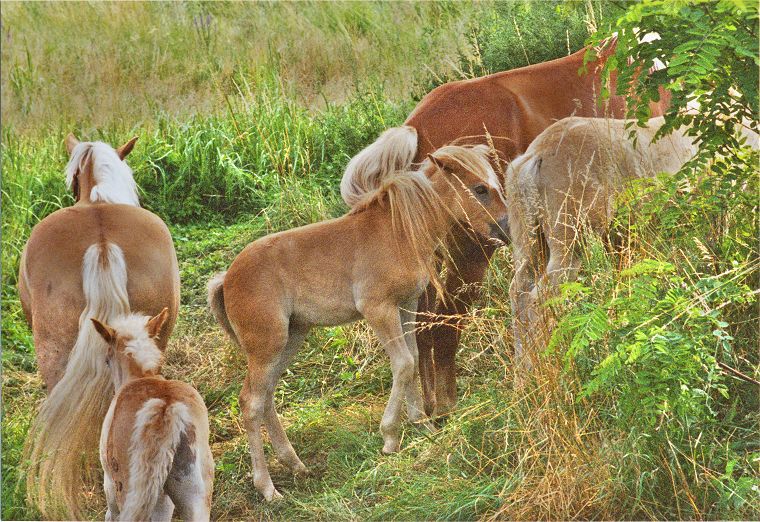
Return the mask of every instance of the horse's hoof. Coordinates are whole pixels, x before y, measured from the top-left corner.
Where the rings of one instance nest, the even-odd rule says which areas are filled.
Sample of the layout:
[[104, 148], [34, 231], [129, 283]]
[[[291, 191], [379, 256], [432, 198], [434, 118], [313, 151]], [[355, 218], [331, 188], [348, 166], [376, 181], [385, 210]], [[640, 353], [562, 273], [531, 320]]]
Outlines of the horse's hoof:
[[283, 497], [276, 489], [277, 488], [272, 487], [272, 489], [263, 494], [264, 497], [267, 502], [275, 502], [284, 498]]
[[294, 466], [292, 470], [295, 476], [307, 476], [311, 474], [310, 470], [302, 463], [300, 462], [295, 466]]
[[400, 442], [389, 442], [385, 443], [382, 450], [382, 454], [386, 455], [390, 455], [394, 453], [396, 453], [400, 451]]
[[443, 428], [448, 421], [450, 417], [448, 413], [446, 414], [435, 416], [434, 423], [437, 429], [439, 429]]

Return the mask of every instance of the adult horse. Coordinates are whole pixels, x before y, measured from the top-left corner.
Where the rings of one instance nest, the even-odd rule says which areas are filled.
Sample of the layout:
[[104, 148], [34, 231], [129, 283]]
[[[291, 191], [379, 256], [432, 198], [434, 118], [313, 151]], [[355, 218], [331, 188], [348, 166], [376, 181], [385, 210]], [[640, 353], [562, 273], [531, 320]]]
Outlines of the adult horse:
[[[613, 46], [613, 42], [598, 52], [596, 60], [587, 64], [587, 73], [581, 73], [587, 48], [571, 55], [551, 61], [479, 78], [449, 83], [438, 87], [425, 96], [407, 119], [404, 126], [390, 129], [351, 160], [341, 183], [341, 195], [349, 206], [355, 205], [363, 194], [378, 186], [387, 175], [408, 169], [412, 163], [418, 163], [437, 148], [457, 140], [466, 143], [486, 143], [489, 134], [502, 161], [508, 161], [524, 151], [536, 136], [555, 121], [573, 115], [623, 117], [625, 113], [625, 98], [613, 95], [602, 107], [598, 102], [602, 89], [600, 71]], [[496, 248], [493, 244], [461, 232], [456, 234], [449, 246], [452, 261], [445, 284], [446, 300], [436, 301], [434, 289], [429, 287], [419, 302], [417, 336], [425, 410], [427, 414], [446, 415], [456, 403], [456, 382], [455, 355], [466, 309], [479, 294], [478, 284], [482, 282], [490, 258]], [[653, 116], [661, 114], [667, 99], [663, 92], [663, 102], [651, 107]], [[610, 91], [614, 92], [614, 75]]]
[[56, 211], [35, 226], [21, 256], [19, 275], [19, 296], [28, 323], [32, 329], [38, 363], [48, 394], [29, 432], [25, 455], [32, 461], [27, 477], [27, 494], [46, 517], [80, 518], [78, 497], [85, 473], [94, 471], [95, 458], [100, 427], [113, 395], [110, 373], [106, 365], [106, 344], [93, 328], [91, 317], [106, 322], [135, 309], [154, 316], [167, 306], [170, 313], [157, 342], [163, 351], [175, 323], [179, 304], [179, 280], [177, 260], [169, 230], [159, 217], [140, 207], [132, 172], [124, 160], [134, 146], [135, 138], [116, 150], [102, 142], [80, 142], [71, 134], [65, 142], [71, 159], [66, 167], [66, 182], [77, 200], [73, 206]]

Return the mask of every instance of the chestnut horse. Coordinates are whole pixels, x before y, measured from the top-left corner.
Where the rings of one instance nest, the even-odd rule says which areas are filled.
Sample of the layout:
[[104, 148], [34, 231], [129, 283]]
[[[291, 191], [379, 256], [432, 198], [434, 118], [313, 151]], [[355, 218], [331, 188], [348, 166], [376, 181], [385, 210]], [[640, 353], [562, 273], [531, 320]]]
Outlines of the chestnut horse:
[[[549, 317], [542, 303], [555, 292], [561, 283], [575, 280], [580, 266], [578, 251], [579, 241], [586, 230], [606, 235], [614, 214], [615, 198], [630, 180], [653, 176], [661, 172], [676, 173], [695, 152], [690, 138], [679, 129], [653, 143], [654, 135], [664, 123], [664, 117], [651, 118], [643, 128], [625, 120], [570, 117], [551, 125], [532, 142], [525, 153], [510, 163], [505, 176], [505, 191], [507, 195], [510, 232], [513, 247], [515, 272], [510, 291], [512, 305], [516, 363], [523, 369], [531, 368], [531, 358], [548, 340], [550, 329]], [[635, 143], [630, 140], [629, 132], [635, 132]]]
[[97, 331], [108, 345], [107, 360], [116, 393], [104, 421], [100, 439], [100, 457], [104, 472], [104, 488], [108, 506], [106, 520], [135, 520], [170, 521], [175, 508], [183, 520], [209, 520], [214, 474], [214, 464], [209, 445], [209, 428], [207, 408], [198, 392], [186, 382], [165, 379], [159, 374], [164, 355], [155, 342], [169, 313], [166, 307], [160, 314], [152, 318], [138, 314], [120, 316], [107, 325], [91, 317]]
[[158, 341], [163, 350], [176, 319], [179, 303], [178, 265], [171, 237], [166, 226], [157, 216], [139, 207], [137, 189], [131, 170], [123, 160], [133, 148], [136, 138], [116, 150], [102, 142], [80, 142], [70, 134], [65, 143], [71, 158], [66, 169], [66, 181], [76, 199], [74, 206], [56, 211], [35, 226], [21, 256], [19, 272], [19, 296], [28, 323], [32, 330], [38, 363], [48, 394], [28, 434], [25, 456], [32, 462], [27, 477], [27, 494], [46, 517], [80, 518], [78, 496], [85, 474], [93, 471], [100, 425], [111, 401], [113, 389], [104, 356], [106, 347], [89, 320], [93, 317], [106, 322], [134, 307], [155, 314], [167, 306], [171, 312]]
[[393, 385], [380, 427], [384, 442], [383, 454], [400, 450], [400, 413], [405, 398], [410, 421], [427, 424], [416, 379], [418, 361], [413, 320], [419, 298], [429, 281], [437, 279], [436, 259], [441, 241], [461, 224], [472, 233], [502, 241], [506, 238], [506, 208], [500, 184], [489, 162], [485, 146], [470, 147], [450, 146], [435, 151], [419, 170], [395, 176], [366, 196], [345, 216], [268, 236], [249, 244], [233, 262], [228, 271], [213, 278], [209, 284], [209, 304], [218, 322], [247, 355], [248, 372], [239, 400], [249, 440], [255, 488], [268, 500], [280, 497], [270, 478], [263, 451], [261, 428], [265, 424], [278, 459], [296, 472], [305, 471], [277, 417], [273, 397], [277, 380], [313, 326], [331, 326], [355, 321], [364, 317], [376, 333], [391, 361]]
[[[489, 134], [501, 159], [507, 161], [522, 153], [539, 133], [555, 121], [572, 115], [624, 117], [625, 99], [614, 95], [600, 108], [599, 97], [602, 90], [600, 71], [612, 48], [613, 42], [599, 54], [597, 60], [586, 65], [589, 73], [581, 75], [586, 49], [556, 60], [478, 78], [441, 85], [425, 96], [407, 119], [403, 127], [390, 129], [350, 161], [341, 183], [341, 195], [349, 206], [355, 205], [361, 194], [376, 187], [388, 175], [395, 171], [405, 171], [438, 147], [452, 142], [487, 143]], [[478, 288], [496, 246], [456, 232], [449, 247], [454, 261], [445, 284], [447, 299], [436, 301], [431, 286], [420, 300], [417, 317], [420, 327], [417, 333], [425, 410], [430, 415], [445, 415], [454, 407], [456, 400], [456, 382], [455, 355], [466, 309], [480, 293]], [[652, 105], [653, 115], [662, 114], [662, 107]], [[667, 96], [662, 92], [664, 108]]]

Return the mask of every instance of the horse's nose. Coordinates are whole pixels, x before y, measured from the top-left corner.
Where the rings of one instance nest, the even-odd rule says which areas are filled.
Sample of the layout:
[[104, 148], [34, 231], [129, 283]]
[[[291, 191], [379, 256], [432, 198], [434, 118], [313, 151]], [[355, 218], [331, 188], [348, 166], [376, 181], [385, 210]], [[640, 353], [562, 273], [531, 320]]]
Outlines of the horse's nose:
[[509, 227], [507, 218], [503, 218], [498, 220], [490, 225], [491, 233], [491, 237], [502, 241], [507, 244], [510, 240], [509, 231]]

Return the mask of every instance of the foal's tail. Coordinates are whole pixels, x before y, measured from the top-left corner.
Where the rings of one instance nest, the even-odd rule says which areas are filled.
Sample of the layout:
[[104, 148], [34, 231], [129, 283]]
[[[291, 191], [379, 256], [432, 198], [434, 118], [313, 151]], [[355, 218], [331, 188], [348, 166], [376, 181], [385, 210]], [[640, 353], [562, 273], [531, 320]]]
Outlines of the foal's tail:
[[388, 129], [373, 143], [362, 150], [350, 161], [342, 178], [340, 188], [342, 197], [346, 204], [353, 207], [362, 199], [364, 195], [378, 188], [385, 178], [392, 173], [409, 170], [417, 152], [418, 140], [416, 128], [409, 126], [402, 126]]
[[217, 274], [210, 280], [207, 286], [208, 292], [208, 304], [211, 311], [217, 321], [227, 334], [239, 346], [239, 342], [227, 315], [225, 307], [223, 285], [227, 273], [226, 271]]
[[80, 519], [79, 496], [85, 479], [97, 469], [97, 452], [99, 432], [113, 395], [112, 378], [105, 363], [107, 348], [104, 340], [96, 332], [90, 319], [95, 318], [107, 324], [116, 317], [130, 312], [127, 288], [127, 265], [121, 248], [114, 243], [98, 243], [90, 246], [83, 256], [82, 279], [85, 307], [79, 318], [79, 331], [62, 378], [53, 388], [41, 406], [39, 414], [30, 428], [25, 451], [30, 463], [27, 478], [27, 494], [30, 501], [36, 503], [45, 518], [67, 518]]
[[163, 399], [153, 398], [145, 402], [135, 416], [134, 430], [131, 435], [129, 452], [130, 456], [130, 481], [119, 519], [132, 521], [149, 520], [157, 502], [164, 489], [164, 485], [171, 470], [176, 452], [182, 435], [193, 422], [191, 413], [183, 402], [174, 402], [168, 405]]

